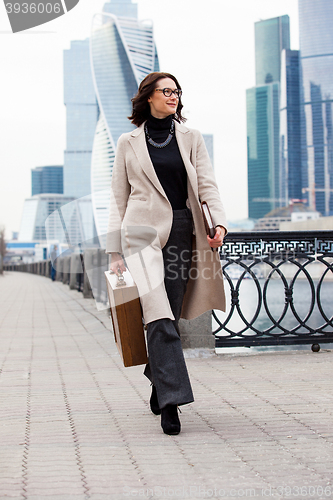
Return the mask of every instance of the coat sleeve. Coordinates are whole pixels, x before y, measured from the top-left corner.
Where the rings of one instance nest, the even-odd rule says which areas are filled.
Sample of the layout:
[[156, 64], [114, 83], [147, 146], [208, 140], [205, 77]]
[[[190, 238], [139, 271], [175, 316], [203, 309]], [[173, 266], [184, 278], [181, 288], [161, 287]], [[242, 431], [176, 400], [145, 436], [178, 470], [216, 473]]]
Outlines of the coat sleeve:
[[215, 226], [223, 226], [227, 233], [227, 223], [225, 211], [221, 200], [215, 176], [207, 150], [202, 134], [197, 131], [197, 141], [195, 149], [196, 158], [195, 159], [196, 169], [198, 184], [198, 190], [200, 201], [207, 201]]
[[121, 228], [127, 205], [128, 199], [131, 189], [128, 179], [126, 165], [126, 146], [128, 143], [125, 137], [120, 137], [118, 141], [116, 154], [112, 174], [111, 185], [110, 208], [106, 244], [106, 253], [116, 252], [121, 253]]

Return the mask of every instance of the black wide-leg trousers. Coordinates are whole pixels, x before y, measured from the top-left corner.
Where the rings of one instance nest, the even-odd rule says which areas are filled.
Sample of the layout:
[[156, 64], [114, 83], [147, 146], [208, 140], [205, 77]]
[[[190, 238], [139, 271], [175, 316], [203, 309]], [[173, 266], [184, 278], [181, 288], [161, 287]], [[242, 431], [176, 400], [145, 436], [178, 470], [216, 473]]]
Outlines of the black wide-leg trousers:
[[192, 402], [194, 399], [182, 349], [178, 325], [187, 284], [191, 265], [193, 222], [191, 211], [187, 209], [173, 211], [173, 223], [168, 241], [163, 250], [164, 269], [165, 275], [164, 279], [166, 291], [175, 320], [163, 318], [147, 324], [147, 341], [149, 362], [146, 366], [144, 373], [155, 386], [158, 399], [159, 407], [162, 408], [169, 404], [181, 405]]

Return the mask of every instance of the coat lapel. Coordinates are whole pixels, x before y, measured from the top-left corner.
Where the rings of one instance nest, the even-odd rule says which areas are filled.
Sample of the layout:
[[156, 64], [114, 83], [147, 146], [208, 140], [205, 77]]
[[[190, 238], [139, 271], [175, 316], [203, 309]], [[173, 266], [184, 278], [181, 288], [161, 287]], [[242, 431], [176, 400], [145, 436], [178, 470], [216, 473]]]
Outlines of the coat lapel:
[[149, 179], [158, 191], [167, 199], [165, 192], [158, 178], [153, 165], [151, 161], [146, 143], [146, 140], [144, 132], [144, 124], [133, 131], [129, 140], [131, 144], [139, 162], [143, 170]]
[[179, 123], [175, 122], [176, 128], [176, 137], [180, 152], [187, 172], [189, 182], [196, 197], [198, 198], [198, 185], [196, 172], [194, 167], [191, 161], [191, 155], [193, 143], [193, 135], [190, 129]]

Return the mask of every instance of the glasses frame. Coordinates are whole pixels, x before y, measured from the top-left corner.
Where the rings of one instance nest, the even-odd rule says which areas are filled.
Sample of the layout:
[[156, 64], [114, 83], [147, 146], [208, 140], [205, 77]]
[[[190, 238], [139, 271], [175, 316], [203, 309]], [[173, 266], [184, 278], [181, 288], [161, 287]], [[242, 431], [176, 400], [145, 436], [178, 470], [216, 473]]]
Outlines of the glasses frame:
[[177, 89], [173, 90], [169, 88], [165, 88], [161, 89], [160, 88], [156, 88], [155, 91], [162, 92], [164, 92], [163, 93], [165, 97], [171, 97], [173, 93], [177, 99], [181, 99], [180, 98], [182, 95], [182, 91], [181, 89]]

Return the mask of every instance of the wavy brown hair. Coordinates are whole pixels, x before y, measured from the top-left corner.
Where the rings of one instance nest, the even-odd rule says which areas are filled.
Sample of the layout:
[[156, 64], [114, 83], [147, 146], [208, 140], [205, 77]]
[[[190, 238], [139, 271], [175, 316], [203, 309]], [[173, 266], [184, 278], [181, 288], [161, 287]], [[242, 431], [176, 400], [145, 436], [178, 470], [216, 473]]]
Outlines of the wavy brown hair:
[[[127, 118], [135, 125], [140, 126], [145, 121], [146, 121], [150, 114], [150, 107], [148, 101], [157, 86], [158, 81], [164, 78], [169, 78], [174, 81], [178, 89], [181, 89], [178, 81], [172, 74], [161, 72], [154, 72], [147, 75], [140, 84], [137, 94], [132, 99], [132, 115]], [[172, 117], [178, 122], [184, 122], [187, 120], [182, 116], [181, 111], [183, 107], [180, 96], [176, 112]]]

